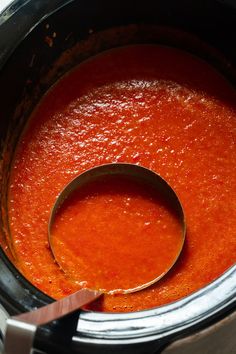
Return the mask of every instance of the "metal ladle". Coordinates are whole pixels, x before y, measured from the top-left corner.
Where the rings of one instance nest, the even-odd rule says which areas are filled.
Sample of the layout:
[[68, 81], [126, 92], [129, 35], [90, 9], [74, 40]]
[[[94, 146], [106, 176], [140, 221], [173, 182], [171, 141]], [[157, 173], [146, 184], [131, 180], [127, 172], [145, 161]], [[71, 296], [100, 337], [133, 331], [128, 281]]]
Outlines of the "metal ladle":
[[[52, 253], [57, 262], [51, 242], [51, 229], [57, 212], [63, 203], [74, 191], [84, 187], [85, 185], [105, 176], [115, 175], [116, 176], [122, 176], [140, 182], [145, 185], [150, 187], [157, 192], [171, 205], [173, 210], [176, 214], [181, 225], [181, 231], [182, 241], [177, 256], [174, 258], [172, 263], [166, 271], [154, 279], [144, 284], [141, 284], [131, 289], [124, 289], [122, 293], [129, 293], [139, 291], [152, 285], [161, 279], [173, 266], [176, 262], [182, 250], [184, 244], [186, 231], [186, 225], [184, 213], [182, 206], [175, 192], [165, 180], [157, 174], [151, 170], [137, 165], [125, 163], [113, 163], [98, 166], [87, 171], [81, 174], [70, 182], [60, 193], [52, 209], [48, 226], [48, 238]], [[81, 289], [71, 295], [35, 310], [12, 317], [7, 320], [6, 330], [4, 344], [5, 354], [15, 354], [17, 349], [17, 354], [30, 354], [32, 347], [35, 334], [37, 327], [67, 315], [77, 310], [101, 296], [105, 292], [89, 289]], [[109, 293], [114, 293], [117, 291], [113, 291]]]

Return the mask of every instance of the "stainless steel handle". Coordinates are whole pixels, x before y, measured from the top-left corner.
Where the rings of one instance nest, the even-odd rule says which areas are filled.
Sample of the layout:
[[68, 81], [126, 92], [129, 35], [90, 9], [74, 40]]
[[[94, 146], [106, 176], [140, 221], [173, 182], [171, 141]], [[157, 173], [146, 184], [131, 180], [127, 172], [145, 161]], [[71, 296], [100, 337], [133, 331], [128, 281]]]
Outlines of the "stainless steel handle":
[[32, 349], [35, 334], [38, 326], [43, 325], [73, 312], [83, 306], [93, 301], [103, 294], [100, 292], [87, 289], [82, 289], [65, 298], [30, 312], [11, 317], [7, 321], [4, 345], [4, 354], [30, 354]]

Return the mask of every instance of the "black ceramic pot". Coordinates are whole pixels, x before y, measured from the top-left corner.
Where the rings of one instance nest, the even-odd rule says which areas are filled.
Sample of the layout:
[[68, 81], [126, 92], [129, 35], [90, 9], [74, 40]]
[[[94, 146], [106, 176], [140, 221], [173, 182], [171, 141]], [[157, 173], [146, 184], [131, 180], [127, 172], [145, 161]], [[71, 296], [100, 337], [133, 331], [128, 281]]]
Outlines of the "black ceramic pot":
[[[236, 2], [232, 0], [152, 0], [141, 1], [129, 0], [82, 0], [78, 1], [56, 0], [16, 0], [0, 17], [0, 74], [1, 106], [0, 114], [1, 162], [1, 235], [3, 242], [7, 232], [6, 193], [9, 166], [16, 142], [21, 130], [36, 102], [49, 86], [73, 65], [103, 50], [131, 43], [158, 43], [180, 47], [205, 59], [215, 66], [234, 84], [235, 80], [234, 66], [236, 62], [235, 34], [236, 30]], [[236, 305], [236, 267], [233, 267], [213, 283], [205, 288], [182, 300], [163, 307], [134, 313], [120, 314], [111, 314], [80, 311], [80, 312], [39, 329], [36, 336], [34, 347], [46, 353], [125, 353], [187, 353], [186, 348], [181, 346], [180, 338], [185, 338], [195, 333], [207, 333], [207, 328], [217, 329], [217, 324], [224, 325], [226, 318], [233, 318]], [[15, 268], [1, 249], [0, 254], [0, 327], [4, 337], [5, 318], [10, 315], [30, 310], [53, 301], [30, 284]], [[224, 352], [206, 340], [190, 353], [202, 354], [231, 353], [236, 352], [236, 341], [233, 335], [227, 339], [232, 342]], [[71, 48], [70, 61], [60, 55]], [[168, 349], [170, 343], [179, 340], [176, 349]]]

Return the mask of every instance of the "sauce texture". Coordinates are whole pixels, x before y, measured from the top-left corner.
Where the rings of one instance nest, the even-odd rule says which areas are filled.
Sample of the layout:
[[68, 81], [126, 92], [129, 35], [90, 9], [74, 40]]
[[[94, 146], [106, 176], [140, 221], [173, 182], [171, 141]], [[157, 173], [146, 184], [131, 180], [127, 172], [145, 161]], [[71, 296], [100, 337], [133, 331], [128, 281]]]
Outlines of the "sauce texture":
[[136, 163], [152, 169], [166, 179], [179, 196], [185, 211], [187, 223], [187, 237], [181, 257], [171, 272], [155, 285], [142, 291], [127, 295], [106, 295], [89, 306], [94, 310], [120, 312], [141, 310], [165, 304], [184, 297], [201, 288], [218, 277], [236, 261], [236, 176], [235, 172], [236, 150], [236, 125], [235, 92], [226, 80], [206, 63], [180, 50], [152, 45], [136, 45], [111, 50], [84, 62], [61, 79], [43, 98], [33, 113], [29, 124], [19, 142], [11, 170], [9, 190], [9, 221], [12, 240], [16, 258], [16, 266], [35, 286], [54, 298], [61, 298], [79, 289], [81, 284], [62, 272], [54, 261], [48, 245], [47, 228], [50, 211], [59, 192], [74, 177], [84, 171], [100, 164], [115, 162]]

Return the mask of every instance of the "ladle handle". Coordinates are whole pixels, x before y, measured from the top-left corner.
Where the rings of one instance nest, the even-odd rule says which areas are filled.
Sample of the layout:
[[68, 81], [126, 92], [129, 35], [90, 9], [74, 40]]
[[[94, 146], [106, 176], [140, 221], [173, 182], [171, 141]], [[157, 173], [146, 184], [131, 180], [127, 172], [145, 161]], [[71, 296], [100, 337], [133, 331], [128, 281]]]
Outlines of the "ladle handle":
[[85, 305], [93, 301], [103, 294], [100, 292], [87, 289], [81, 289], [75, 293], [62, 299], [40, 308], [33, 311], [10, 317], [7, 321], [4, 345], [4, 354], [17, 354], [30, 354], [31, 352], [35, 334], [38, 326], [51, 322], [71, 313]]

